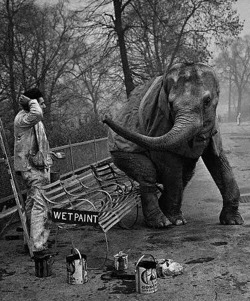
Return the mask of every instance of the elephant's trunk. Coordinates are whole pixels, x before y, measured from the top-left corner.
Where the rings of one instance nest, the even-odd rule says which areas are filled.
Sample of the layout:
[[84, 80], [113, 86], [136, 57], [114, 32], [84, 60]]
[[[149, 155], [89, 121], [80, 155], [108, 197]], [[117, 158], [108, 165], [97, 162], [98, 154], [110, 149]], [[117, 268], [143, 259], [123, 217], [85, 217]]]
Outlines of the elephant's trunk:
[[105, 123], [113, 130], [118, 134], [128, 140], [133, 142], [146, 149], [154, 151], [172, 151], [181, 155], [186, 155], [186, 149], [182, 147], [183, 143], [187, 142], [191, 139], [198, 133], [201, 128], [201, 125], [197, 117], [197, 121], [193, 120], [188, 120], [182, 117], [177, 117], [173, 127], [170, 131], [162, 136], [158, 137], [151, 137], [140, 134], [139, 133], [131, 132], [112, 121], [111, 119], [107, 118], [103, 121]]

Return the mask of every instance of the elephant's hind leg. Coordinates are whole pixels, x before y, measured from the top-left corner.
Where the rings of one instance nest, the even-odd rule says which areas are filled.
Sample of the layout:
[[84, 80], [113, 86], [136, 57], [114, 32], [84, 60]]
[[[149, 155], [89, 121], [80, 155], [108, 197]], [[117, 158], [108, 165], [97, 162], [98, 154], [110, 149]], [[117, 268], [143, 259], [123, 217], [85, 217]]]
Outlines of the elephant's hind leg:
[[123, 171], [130, 177], [139, 183], [140, 185], [142, 209], [146, 225], [153, 228], [162, 228], [167, 226], [171, 224], [170, 222], [160, 209], [158, 204], [158, 200], [156, 184], [157, 175], [155, 167], [151, 160], [147, 157], [146, 153], [139, 153], [117, 152], [112, 152], [112, 157], [115, 165]]
[[232, 169], [229, 163], [224, 151], [221, 151], [220, 155], [218, 156], [211, 151], [211, 148], [208, 148], [204, 153], [202, 157], [203, 160], [214, 180], [221, 193], [223, 200], [223, 207], [219, 219], [221, 224], [226, 225], [243, 225], [244, 221], [239, 211], [240, 191], [237, 183], [234, 177]]

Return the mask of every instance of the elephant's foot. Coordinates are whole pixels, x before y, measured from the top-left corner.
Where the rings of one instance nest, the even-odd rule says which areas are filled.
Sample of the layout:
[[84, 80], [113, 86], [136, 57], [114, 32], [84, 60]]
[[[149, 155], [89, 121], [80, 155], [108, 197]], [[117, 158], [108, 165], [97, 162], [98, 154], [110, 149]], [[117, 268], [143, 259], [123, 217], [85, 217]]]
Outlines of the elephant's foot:
[[168, 219], [161, 211], [159, 208], [156, 207], [150, 210], [152, 211], [147, 210], [147, 212], [146, 213], [144, 209], [144, 219], [147, 226], [151, 228], [164, 228], [170, 225], [171, 225], [171, 223]]
[[183, 215], [181, 211], [173, 213], [172, 214], [166, 213], [165, 214], [172, 224], [177, 226], [181, 225], [185, 225], [187, 222]]
[[160, 208], [158, 204], [158, 200], [156, 188], [155, 187], [151, 188], [152, 187], [147, 188], [143, 187], [141, 190], [142, 212], [143, 210], [144, 219], [147, 226], [153, 228], [164, 228], [170, 225], [171, 225], [171, 223], [163, 213]]
[[172, 224], [177, 226], [181, 225], [185, 225], [187, 222], [183, 215], [181, 209], [180, 211], [181, 206], [180, 204], [176, 205], [173, 205], [173, 204], [170, 206], [166, 204], [166, 200], [165, 200], [162, 195], [161, 198], [159, 200], [159, 206], [162, 211], [164, 214]]
[[220, 219], [220, 223], [223, 225], [241, 225], [245, 222], [244, 221], [241, 215], [238, 210], [238, 207], [223, 207], [222, 211], [221, 211], [219, 219]]

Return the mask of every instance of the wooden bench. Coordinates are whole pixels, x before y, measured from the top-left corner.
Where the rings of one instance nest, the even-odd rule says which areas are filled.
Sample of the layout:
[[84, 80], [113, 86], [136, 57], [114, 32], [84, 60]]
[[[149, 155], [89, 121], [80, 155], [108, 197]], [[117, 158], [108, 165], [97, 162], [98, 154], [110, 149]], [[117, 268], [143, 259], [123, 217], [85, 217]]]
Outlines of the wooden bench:
[[[140, 198], [138, 185], [128, 178], [111, 163], [106, 160], [92, 165], [82, 170], [78, 174], [74, 174], [64, 179], [63, 178], [58, 180], [53, 183], [43, 186], [43, 194], [50, 205], [50, 208], [63, 209], [70, 209], [84, 211], [93, 211], [98, 213], [98, 224], [105, 233], [115, 225], [118, 224], [122, 227], [127, 229], [132, 227], [137, 220], [138, 214], [138, 206], [140, 203]], [[129, 214], [133, 210], [135, 210], [133, 221], [128, 223], [124, 222], [124, 217]]]
[[[119, 221], [119, 226], [123, 228], [128, 229], [132, 228], [136, 222], [138, 217], [139, 206], [140, 202], [139, 187], [138, 183], [129, 178], [125, 173], [120, 170], [110, 161], [102, 161], [95, 164], [90, 165], [94, 175], [97, 181], [102, 189], [108, 192], [112, 195], [117, 194], [118, 199], [117, 204], [117, 212], [115, 212], [119, 217], [122, 212], [121, 218]], [[134, 218], [130, 221], [125, 221], [122, 217], [129, 213], [133, 209], [135, 212]], [[115, 221], [115, 218], [112, 219]]]
[[247, 193], [241, 193], [241, 198], [240, 202], [243, 203], [249, 203], [250, 201], [250, 193], [249, 192]]

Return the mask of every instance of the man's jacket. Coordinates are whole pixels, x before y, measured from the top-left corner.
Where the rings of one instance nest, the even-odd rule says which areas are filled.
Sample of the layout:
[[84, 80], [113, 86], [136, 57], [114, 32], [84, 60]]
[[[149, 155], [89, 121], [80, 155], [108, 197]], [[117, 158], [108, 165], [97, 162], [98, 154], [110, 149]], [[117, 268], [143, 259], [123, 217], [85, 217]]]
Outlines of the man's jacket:
[[49, 168], [52, 162], [49, 152], [50, 151], [49, 146], [48, 140], [45, 133], [44, 126], [41, 120], [43, 119], [43, 113], [41, 108], [36, 99], [29, 101], [30, 111], [21, 110], [16, 116], [14, 122], [14, 134], [15, 138], [14, 151], [14, 167], [16, 171], [26, 171], [31, 169], [32, 167], [29, 162], [28, 156], [31, 151], [34, 155], [38, 151], [38, 147], [35, 132], [36, 131], [37, 135], [37, 139], [39, 139], [40, 150], [43, 152], [46, 166]]

